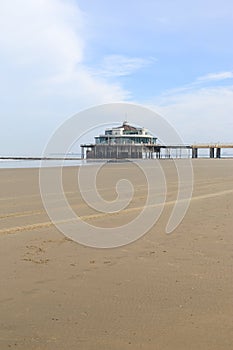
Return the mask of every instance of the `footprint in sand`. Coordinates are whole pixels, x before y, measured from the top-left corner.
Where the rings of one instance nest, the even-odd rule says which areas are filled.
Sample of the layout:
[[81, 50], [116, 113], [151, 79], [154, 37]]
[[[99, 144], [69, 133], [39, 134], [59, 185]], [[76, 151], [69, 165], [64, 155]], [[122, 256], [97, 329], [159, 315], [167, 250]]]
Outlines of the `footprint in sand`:
[[26, 247], [27, 251], [26, 252], [23, 256], [22, 260], [32, 262], [36, 264], [47, 264], [49, 261], [49, 259], [44, 257], [43, 255], [45, 254], [45, 249], [41, 247], [33, 245], [27, 245]]

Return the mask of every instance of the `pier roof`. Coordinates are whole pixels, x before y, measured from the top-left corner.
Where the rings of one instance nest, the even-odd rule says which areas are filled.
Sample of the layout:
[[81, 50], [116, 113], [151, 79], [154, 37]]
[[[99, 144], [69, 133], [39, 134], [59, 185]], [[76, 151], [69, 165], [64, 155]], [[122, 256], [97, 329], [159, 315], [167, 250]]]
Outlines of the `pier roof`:
[[135, 131], [136, 133], [137, 129], [138, 128], [131, 126], [133, 125], [128, 124], [127, 120], [126, 122], [125, 120], [122, 125], [118, 127], [114, 127], [113, 129], [117, 129], [121, 128], [125, 130], [123, 131]]

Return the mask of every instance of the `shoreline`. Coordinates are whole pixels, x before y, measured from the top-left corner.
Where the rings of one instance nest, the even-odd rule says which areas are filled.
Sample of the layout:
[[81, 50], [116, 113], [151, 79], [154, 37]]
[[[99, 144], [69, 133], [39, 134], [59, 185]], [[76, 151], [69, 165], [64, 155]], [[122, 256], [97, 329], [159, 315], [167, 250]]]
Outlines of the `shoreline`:
[[0, 156], [0, 160], [83, 160], [83, 159], [79, 157], [75, 158], [77, 157], [36, 157], [30, 156], [32, 157], [15, 156], [2, 156], [1, 158]]
[[[45, 161], [47, 163], [46, 166], [53, 167], [62, 166], [66, 167], [89, 166], [94, 164], [103, 163], [110, 163], [114, 164], [121, 163], [119, 164], [130, 162], [132, 163], [139, 160], [137, 159], [121, 159], [123, 160], [117, 159], [91, 159], [89, 160], [77, 158], [51, 158], [29, 157], [0, 157], [0, 169], [25, 169], [34, 168], [38, 169], [41, 168], [41, 162]], [[200, 161], [218, 161], [216, 160], [224, 161], [228, 161], [233, 160], [233, 157], [227, 156], [226, 157], [216, 158], [203, 157], [193, 158], [173, 158], [147, 159], [140, 159], [139, 161], [151, 161], [149, 162], [157, 161], [161, 161], [162, 163], [168, 161], [170, 162], [174, 160], [175, 161], [189, 160], [193, 162]], [[61, 161], [65, 162], [61, 165]], [[51, 164], [48, 163], [51, 162]]]

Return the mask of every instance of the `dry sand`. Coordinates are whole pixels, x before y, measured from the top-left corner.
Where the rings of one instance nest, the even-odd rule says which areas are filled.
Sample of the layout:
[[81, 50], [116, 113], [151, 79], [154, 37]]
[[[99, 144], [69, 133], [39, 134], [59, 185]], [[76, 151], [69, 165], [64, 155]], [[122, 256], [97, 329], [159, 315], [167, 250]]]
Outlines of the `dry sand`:
[[[1, 190], [0, 207], [0, 350], [12, 348], [26, 350], [41, 349], [116, 350], [133, 349], [184, 350], [233, 349], [233, 343], [233, 174], [233, 160], [198, 160], [193, 161], [195, 179], [193, 197], [189, 210], [179, 227], [169, 236], [163, 232], [173, 206], [167, 205], [157, 224], [144, 236], [132, 244], [114, 249], [95, 249], [79, 245], [63, 236], [50, 221], [44, 209], [40, 198], [38, 180], [38, 169], [6, 169], [0, 171], [0, 186]], [[64, 186], [70, 205], [79, 213], [98, 226], [116, 226], [132, 219], [137, 213], [130, 209], [144, 204], [147, 191], [142, 174], [134, 169], [133, 164], [107, 164], [98, 181], [101, 194], [107, 199], [114, 199], [114, 183], [118, 177], [130, 175], [135, 187], [135, 196], [129, 208], [117, 215], [95, 216], [92, 209], [85, 206], [75, 188], [77, 168], [66, 168], [64, 172]], [[176, 198], [176, 174], [171, 161], [161, 160], [168, 182], [167, 202]], [[55, 205], [60, 209], [55, 197]]]

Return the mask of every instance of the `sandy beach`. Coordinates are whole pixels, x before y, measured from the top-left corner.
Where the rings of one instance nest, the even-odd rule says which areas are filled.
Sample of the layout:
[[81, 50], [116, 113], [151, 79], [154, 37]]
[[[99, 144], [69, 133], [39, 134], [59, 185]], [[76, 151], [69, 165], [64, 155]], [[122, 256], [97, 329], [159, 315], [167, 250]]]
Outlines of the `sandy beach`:
[[[43, 206], [39, 190], [38, 169], [0, 169], [0, 282], [0, 349], [45, 350], [63, 349], [76, 350], [122, 350], [126, 349], [161, 350], [230, 350], [233, 346], [233, 212], [233, 159], [198, 159], [192, 161], [194, 172], [194, 190], [190, 206], [182, 222], [171, 235], [166, 235], [165, 228], [173, 205], [166, 205], [160, 219], [149, 232], [134, 243], [114, 249], [96, 249], [83, 246], [66, 238], [51, 222]], [[135, 190], [134, 197], [129, 206], [119, 214], [98, 215], [84, 203], [76, 187], [77, 167], [67, 167], [64, 171], [64, 188], [68, 200], [74, 211], [93, 224], [102, 227], [112, 227], [121, 225], [133, 219], [138, 211], [129, 209], [143, 207], [147, 193], [145, 181], [140, 171], [136, 171], [132, 163], [106, 164], [97, 182], [100, 194], [107, 200], [115, 199], [115, 183], [122, 175], [131, 179]], [[175, 200], [177, 192], [177, 176], [172, 160], [161, 160], [167, 180], [167, 202]], [[61, 210], [55, 196], [54, 203]]]

